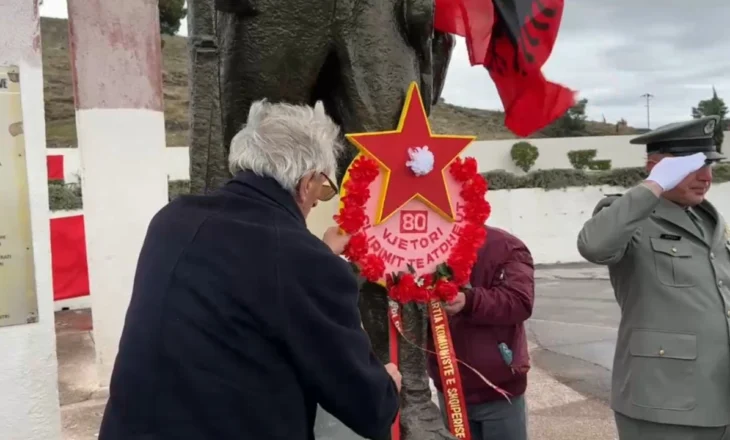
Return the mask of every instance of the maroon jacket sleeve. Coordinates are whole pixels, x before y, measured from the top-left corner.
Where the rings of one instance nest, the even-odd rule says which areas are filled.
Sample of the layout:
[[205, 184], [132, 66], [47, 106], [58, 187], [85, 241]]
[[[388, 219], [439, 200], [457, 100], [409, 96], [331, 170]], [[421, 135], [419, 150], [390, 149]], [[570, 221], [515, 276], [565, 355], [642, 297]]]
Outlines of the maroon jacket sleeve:
[[514, 325], [524, 322], [531, 316], [534, 302], [534, 265], [532, 256], [525, 244], [515, 237], [508, 235], [501, 237], [492, 237], [496, 240], [487, 246], [480, 256], [477, 264], [474, 269], [484, 271], [477, 277], [473, 276], [472, 279], [482, 279], [481, 283], [466, 292], [466, 303], [461, 313], [473, 322], [488, 325]]

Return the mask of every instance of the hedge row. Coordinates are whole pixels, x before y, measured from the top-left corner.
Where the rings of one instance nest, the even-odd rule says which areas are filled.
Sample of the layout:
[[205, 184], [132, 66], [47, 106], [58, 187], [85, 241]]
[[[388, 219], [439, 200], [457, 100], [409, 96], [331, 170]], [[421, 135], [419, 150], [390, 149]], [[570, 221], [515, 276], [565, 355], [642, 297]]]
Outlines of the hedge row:
[[[520, 176], [504, 171], [493, 171], [483, 174], [488, 181], [490, 190], [498, 190], [532, 188], [541, 188], [547, 190], [552, 190], [570, 187], [603, 186], [611, 186], [628, 188], [637, 184], [646, 178], [646, 173], [643, 168], [622, 168], [613, 170], [588, 172], [572, 169], [562, 169], [540, 170]], [[51, 211], [64, 210], [73, 210], [82, 208], [81, 187], [76, 184], [67, 184], [51, 181], [49, 185], [49, 203]], [[189, 181], [169, 181], [169, 196], [170, 200], [189, 192]], [[718, 164], [713, 171], [714, 182], [719, 183], [730, 181], [730, 164]]]
[[[49, 189], [49, 206], [51, 211], [68, 210], [77, 210], [82, 208], [82, 197], [80, 184], [65, 184], [60, 181], [49, 181], [48, 187]], [[189, 181], [177, 180], [179, 181], [170, 181], [168, 187], [170, 201], [180, 195], [189, 193], [190, 187]]]
[[[611, 186], [627, 188], [634, 186], [648, 177], [644, 168], [619, 168], [605, 171], [586, 171], [571, 169], [561, 169], [539, 170], [520, 176], [504, 171], [493, 171], [483, 174], [489, 183], [490, 190], [497, 190], [531, 188], [539, 188], [550, 190], [572, 187], [601, 186]], [[717, 164], [713, 170], [714, 182], [719, 183], [730, 181], [730, 164]]]

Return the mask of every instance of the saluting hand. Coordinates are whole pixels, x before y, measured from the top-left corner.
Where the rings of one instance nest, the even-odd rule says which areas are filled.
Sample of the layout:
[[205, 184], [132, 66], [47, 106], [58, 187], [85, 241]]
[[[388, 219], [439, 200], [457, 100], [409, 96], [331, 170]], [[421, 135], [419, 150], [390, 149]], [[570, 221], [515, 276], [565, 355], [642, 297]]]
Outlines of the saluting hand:
[[660, 186], [664, 191], [669, 191], [675, 187], [694, 171], [696, 171], [705, 165], [706, 157], [704, 153], [697, 153], [689, 156], [670, 157], [666, 157], [662, 159], [653, 167], [647, 180], [649, 182], [654, 182]]

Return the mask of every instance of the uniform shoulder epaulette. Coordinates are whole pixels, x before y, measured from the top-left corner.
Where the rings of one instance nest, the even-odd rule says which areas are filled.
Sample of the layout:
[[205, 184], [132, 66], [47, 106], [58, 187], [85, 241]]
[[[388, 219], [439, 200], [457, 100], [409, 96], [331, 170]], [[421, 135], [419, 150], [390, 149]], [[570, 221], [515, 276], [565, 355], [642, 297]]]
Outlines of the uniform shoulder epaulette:
[[623, 194], [606, 194], [604, 198], [600, 200], [594, 209], [593, 214], [594, 216], [603, 209], [609, 206], [617, 199], [623, 196]]

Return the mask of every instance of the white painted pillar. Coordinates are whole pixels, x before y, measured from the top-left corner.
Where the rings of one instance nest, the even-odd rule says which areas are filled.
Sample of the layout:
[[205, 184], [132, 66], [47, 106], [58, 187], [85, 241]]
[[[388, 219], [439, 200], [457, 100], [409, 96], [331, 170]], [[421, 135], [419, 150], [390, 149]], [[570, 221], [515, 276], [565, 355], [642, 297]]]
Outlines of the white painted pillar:
[[[17, 225], [10, 225], [10, 217], [0, 221], [0, 226], [11, 233], [0, 231], [4, 245], [0, 248], [5, 268], [14, 273], [0, 271], [0, 306], [14, 308], [11, 303], [22, 297], [23, 292], [18, 292], [11, 275], [28, 270], [28, 274], [34, 273], [36, 297], [32, 301], [37, 299], [38, 320], [34, 323], [0, 327], [0, 437], [4, 440], [58, 440], [62, 437], [58, 394], [52, 283], [51, 272], [48, 200], [40, 29], [37, 0], [1, 0], [0, 8], [0, 67], [17, 66], [19, 70], [23, 127], [24, 135], [18, 133], [17, 126], [12, 137], [24, 136], [25, 157], [16, 162], [19, 166], [14, 171], [5, 154], [0, 169], [20, 175], [25, 161], [28, 194], [13, 187], [0, 188], [0, 200], [5, 196], [6, 207], [11, 198], [23, 192], [23, 197], [15, 200], [29, 200], [30, 218], [19, 219]], [[27, 220], [30, 224], [30, 247], [17, 246], [19, 237], [10, 237], [13, 230], [27, 229]], [[9, 138], [8, 126], [0, 126], [0, 147], [10, 148], [15, 140]], [[0, 315], [8, 314], [0, 310]], [[9, 102], [5, 96], [3, 102]]]
[[165, 139], [158, 6], [157, 0], [120, 1], [116, 0], [68, 0], [71, 54], [78, 140], [82, 170], [82, 183], [90, 286], [95, 343], [100, 383], [107, 387], [118, 348], [119, 340], [131, 294], [138, 255], [151, 218], [167, 201], [167, 175], [164, 160]]

